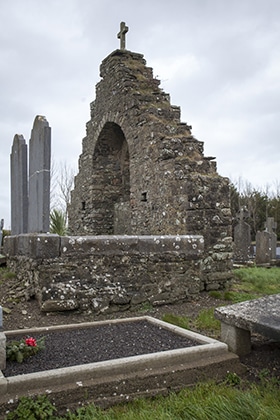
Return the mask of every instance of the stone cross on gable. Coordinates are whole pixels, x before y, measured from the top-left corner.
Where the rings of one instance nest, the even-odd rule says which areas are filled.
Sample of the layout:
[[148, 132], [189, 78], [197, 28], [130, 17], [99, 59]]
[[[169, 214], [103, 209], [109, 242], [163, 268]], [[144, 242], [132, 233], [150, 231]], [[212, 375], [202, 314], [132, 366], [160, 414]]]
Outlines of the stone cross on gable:
[[267, 232], [272, 233], [273, 233], [274, 229], [275, 231], [277, 227], [277, 223], [275, 222], [273, 217], [268, 217], [265, 223], [265, 227]]
[[128, 31], [129, 30], [128, 26], [125, 25], [125, 22], [121, 22], [120, 25], [120, 31], [117, 36], [120, 41], [120, 49], [123, 50], [125, 49], [125, 35]]

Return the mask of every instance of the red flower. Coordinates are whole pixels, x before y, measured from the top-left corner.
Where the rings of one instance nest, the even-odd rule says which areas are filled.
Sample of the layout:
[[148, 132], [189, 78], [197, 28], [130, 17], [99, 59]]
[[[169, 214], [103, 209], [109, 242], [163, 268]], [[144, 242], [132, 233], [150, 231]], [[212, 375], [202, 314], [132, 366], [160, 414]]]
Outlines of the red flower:
[[27, 338], [26, 337], [25, 342], [27, 346], [35, 347], [37, 346], [36, 339], [35, 339], [31, 337]]

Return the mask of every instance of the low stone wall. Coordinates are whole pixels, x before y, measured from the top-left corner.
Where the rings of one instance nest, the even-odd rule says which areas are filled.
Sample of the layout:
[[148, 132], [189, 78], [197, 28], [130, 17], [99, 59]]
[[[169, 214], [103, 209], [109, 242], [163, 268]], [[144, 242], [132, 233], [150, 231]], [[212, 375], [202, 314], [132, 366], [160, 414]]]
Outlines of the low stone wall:
[[42, 311], [56, 311], [77, 309], [98, 312], [110, 312], [124, 310], [146, 303], [157, 305], [173, 302], [184, 299], [191, 295], [198, 293], [206, 287], [201, 279], [201, 261], [204, 250], [204, 241], [202, 236], [187, 235], [181, 236], [113, 236], [67, 237], [49, 234], [29, 235], [22, 235], [5, 237], [4, 251], [7, 257], [7, 264], [26, 285], [26, 297], [37, 296]]

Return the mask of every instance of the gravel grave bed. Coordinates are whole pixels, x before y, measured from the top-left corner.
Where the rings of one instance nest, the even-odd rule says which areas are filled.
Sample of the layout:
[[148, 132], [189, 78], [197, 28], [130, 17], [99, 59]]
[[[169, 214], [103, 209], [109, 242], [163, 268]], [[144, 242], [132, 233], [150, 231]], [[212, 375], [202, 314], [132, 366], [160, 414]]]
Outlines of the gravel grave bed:
[[[41, 337], [45, 337], [45, 349], [32, 356], [20, 363], [7, 361], [6, 369], [2, 371], [5, 377], [18, 375], [60, 368], [127, 357], [183, 348], [199, 345], [199, 343], [144, 320], [138, 321], [100, 325], [88, 328], [64, 331], [55, 331], [33, 336], [37, 339]], [[23, 332], [23, 336], [17, 337], [9, 337], [7, 341], [18, 340], [25, 337]]]

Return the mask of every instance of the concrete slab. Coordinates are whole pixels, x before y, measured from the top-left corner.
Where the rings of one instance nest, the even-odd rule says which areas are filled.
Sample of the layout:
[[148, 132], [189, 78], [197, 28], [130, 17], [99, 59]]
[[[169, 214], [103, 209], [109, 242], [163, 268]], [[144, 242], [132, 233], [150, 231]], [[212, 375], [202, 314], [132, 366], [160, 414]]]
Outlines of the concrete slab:
[[280, 342], [280, 294], [276, 294], [253, 300], [218, 308], [215, 311], [215, 317], [221, 321], [221, 338], [229, 347], [229, 349], [239, 355], [244, 355], [250, 352], [251, 348], [251, 333], [257, 333]]
[[27, 334], [34, 335], [48, 331], [85, 328], [107, 323], [128, 322], [138, 321], [142, 319], [198, 342], [197, 346], [155, 353], [75, 366], [4, 378], [1, 379], [1, 386], [0, 403], [6, 402], [10, 399], [16, 399], [23, 395], [34, 395], [49, 392], [57, 404], [70, 403], [74, 404], [86, 398], [86, 401], [92, 401], [103, 406], [107, 406], [113, 403], [145, 395], [154, 395], [158, 393], [164, 393], [171, 389], [175, 390], [207, 378], [223, 378], [228, 370], [238, 373], [244, 370], [237, 356], [229, 352], [226, 344], [153, 318], [144, 316], [144, 317], [122, 319], [88, 323], [11, 331], [6, 332], [7, 337], [17, 335]]

